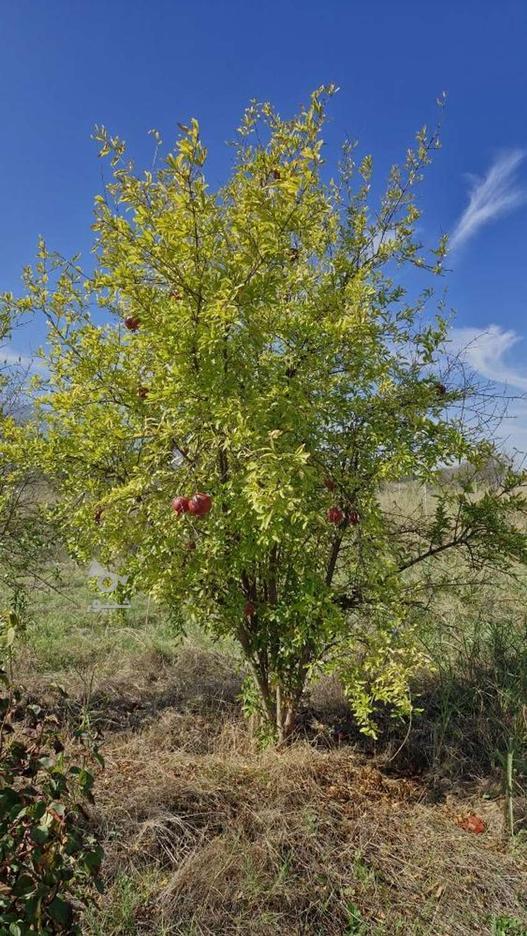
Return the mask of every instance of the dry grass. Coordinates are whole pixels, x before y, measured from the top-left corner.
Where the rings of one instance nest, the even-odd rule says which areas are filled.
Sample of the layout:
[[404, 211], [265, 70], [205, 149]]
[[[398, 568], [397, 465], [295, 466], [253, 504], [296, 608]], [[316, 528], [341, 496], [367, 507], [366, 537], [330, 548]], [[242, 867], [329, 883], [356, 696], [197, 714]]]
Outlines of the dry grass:
[[57, 682], [66, 683], [69, 700], [65, 712], [77, 720], [81, 708], [89, 712], [91, 724], [106, 733], [140, 728], [146, 723], [158, 720], [163, 711], [193, 714], [197, 723], [201, 714], [213, 712], [222, 717], [238, 707], [238, 699], [244, 673], [232, 658], [219, 651], [206, 651], [186, 643], [171, 659], [156, 650], [125, 656], [115, 661], [111, 673], [107, 667], [76, 668], [64, 673], [41, 674], [26, 667], [20, 677], [30, 696], [51, 706], [56, 705], [56, 694], [52, 691]]
[[[437, 936], [527, 932], [527, 864], [520, 848], [511, 849], [503, 839], [502, 800], [489, 785], [451, 786], [438, 802], [437, 789], [425, 779], [387, 776], [373, 760], [347, 746], [326, 750], [304, 741], [284, 750], [256, 751], [233, 699], [234, 682], [225, 695], [224, 658], [189, 650], [177, 669], [158, 673], [156, 708], [153, 693], [140, 721], [124, 721], [125, 729], [107, 734], [104, 750], [106, 766], [96, 783], [97, 821], [106, 841], [108, 890], [98, 911], [87, 918], [84, 931], [91, 936], [122, 934], [178, 934], [182, 936], [266, 936], [272, 934], [336, 936], [375, 934], [433, 934]], [[484, 818], [487, 830], [479, 836], [457, 826], [459, 816], [475, 812]], [[144, 694], [145, 673], [127, 688], [132, 698]], [[517, 929], [493, 929], [492, 919], [517, 920]], [[171, 681], [173, 695], [167, 703], [165, 688]], [[220, 696], [214, 673], [222, 673]], [[107, 700], [117, 690], [106, 687]]]

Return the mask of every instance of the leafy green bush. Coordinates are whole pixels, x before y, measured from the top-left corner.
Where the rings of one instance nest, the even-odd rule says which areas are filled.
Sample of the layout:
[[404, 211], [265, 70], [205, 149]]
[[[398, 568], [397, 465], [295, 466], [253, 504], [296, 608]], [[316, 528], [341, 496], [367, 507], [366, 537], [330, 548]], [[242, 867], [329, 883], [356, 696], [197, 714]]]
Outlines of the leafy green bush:
[[85, 819], [82, 800], [92, 801], [93, 776], [85, 766], [93, 756], [99, 756], [80, 729], [76, 742], [77, 757], [65, 752], [56, 716], [47, 714], [37, 705], [21, 706], [21, 692], [13, 683], [2, 661], [8, 661], [19, 624], [16, 614], [11, 613], [0, 619], [0, 786], [0, 933], [12, 936], [24, 936], [31, 933], [77, 933], [80, 914], [92, 896], [94, 888], [101, 889], [99, 873], [103, 852]]

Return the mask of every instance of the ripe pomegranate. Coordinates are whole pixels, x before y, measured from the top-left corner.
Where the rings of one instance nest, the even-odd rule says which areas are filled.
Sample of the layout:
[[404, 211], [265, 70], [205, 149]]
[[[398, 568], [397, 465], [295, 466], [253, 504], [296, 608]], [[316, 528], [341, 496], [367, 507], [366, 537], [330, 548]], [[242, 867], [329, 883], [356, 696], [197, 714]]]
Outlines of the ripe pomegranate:
[[328, 510], [326, 515], [328, 522], [338, 525], [342, 522], [344, 518], [344, 514], [342, 510], [337, 506], [333, 506]]
[[336, 487], [336, 483], [334, 481], [331, 477], [326, 477], [324, 480], [324, 485], [327, 490], [331, 492], [335, 491]]
[[445, 385], [441, 383], [436, 383], [435, 387], [436, 393], [439, 397], [444, 397], [447, 393], [447, 389]]
[[471, 833], [480, 834], [486, 832], [486, 827], [485, 823], [481, 817], [475, 814], [473, 814], [463, 817], [458, 817], [456, 820], [458, 826], [464, 830]]
[[183, 298], [181, 293], [177, 290], [175, 289], [173, 290], [172, 290], [170, 294], [170, 298], [175, 301], [179, 301]]
[[176, 514], [180, 515], [189, 511], [189, 498], [182, 496], [176, 496], [172, 501], [172, 508]]
[[250, 600], [245, 603], [244, 610], [244, 615], [246, 618], [250, 618], [254, 616], [256, 609], [253, 603]]
[[129, 330], [134, 332], [138, 330], [140, 326], [140, 319], [135, 316], [132, 315], [125, 317], [124, 322], [125, 327]]
[[212, 506], [212, 497], [206, 493], [198, 492], [191, 497], [188, 503], [188, 511], [195, 516], [204, 516], [209, 512]]
[[360, 516], [356, 510], [352, 510], [348, 512], [346, 518], [348, 523], [352, 525], [357, 525], [360, 521]]
[[147, 397], [149, 392], [149, 388], [144, 386], [140, 386], [137, 391], [137, 394], [140, 399], [143, 400]]

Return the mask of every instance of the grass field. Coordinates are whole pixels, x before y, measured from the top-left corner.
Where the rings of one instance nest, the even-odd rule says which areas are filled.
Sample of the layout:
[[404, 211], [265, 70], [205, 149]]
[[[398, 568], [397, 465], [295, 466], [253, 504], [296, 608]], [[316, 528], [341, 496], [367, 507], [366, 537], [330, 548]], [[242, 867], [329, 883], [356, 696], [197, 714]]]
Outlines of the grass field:
[[[504, 824], [502, 745], [504, 729], [521, 737], [510, 695], [517, 701], [527, 669], [517, 652], [522, 640], [522, 582], [516, 585], [514, 608], [496, 596], [491, 615], [488, 595], [481, 595], [480, 611], [459, 619], [447, 643], [455, 651], [441, 669], [420, 686], [422, 711], [409, 725], [387, 722], [377, 743], [360, 737], [336, 680], [327, 678], [309, 690], [299, 739], [288, 749], [257, 750], [237, 701], [244, 669], [233, 647], [194, 633], [177, 640], [168, 622], [147, 601], [135, 599], [131, 611], [95, 614], [87, 610], [92, 599], [82, 572], [66, 566], [62, 593], [34, 592], [29, 610], [32, 620], [17, 665], [28, 695], [56, 708], [66, 725], [83, 715], [101, 734], [106, 767], [98, 772], [91, 820], [104, 841], [106, 893], [84, 918], [83, 931], [91, 936], [126, 934], [248, 934], [336, 934], [465, 936], [469, 934], [527, 935], [527, 850], [522, 831], [524, 802], [521, 749], [517, 746], [516, 835], [511, 841]], [[479, 835], [463, 828], [471, 814], [482, 818], [486, 830]], [[511, 649], [499, 663], [496, 641], [505, 631]], [[66, 685], [70, 700], [59, 704], [53, 683]]]

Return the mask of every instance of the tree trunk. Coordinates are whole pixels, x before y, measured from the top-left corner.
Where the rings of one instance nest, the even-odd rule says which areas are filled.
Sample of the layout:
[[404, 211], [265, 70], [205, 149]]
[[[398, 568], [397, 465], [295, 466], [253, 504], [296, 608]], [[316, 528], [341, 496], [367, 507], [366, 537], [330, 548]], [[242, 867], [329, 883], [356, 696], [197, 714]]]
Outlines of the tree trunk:
[[246, 658], [250, 665], [261, 703], [261, 723], [266, 724], [269, 732], [276, 740], [278, 744], [286, 744], [292, 739], [296, 726], [299, 707], [305, 685], [308, 668], [309, 651], [306, 647], [298, 663], [298, 670], [287, 686], [269, 664], [268, 654], [255, 652], [251, 646], [250, 636], [244, 626], [239, 626], [238, 637]]
[[285, 744], [293, 737], [296, 726], [299, 707], [303, 687], [292, 694], [284, 692], [284, 689], [279, 683], [276, 688], [276, 730], [277, 740], [279, 744]]

